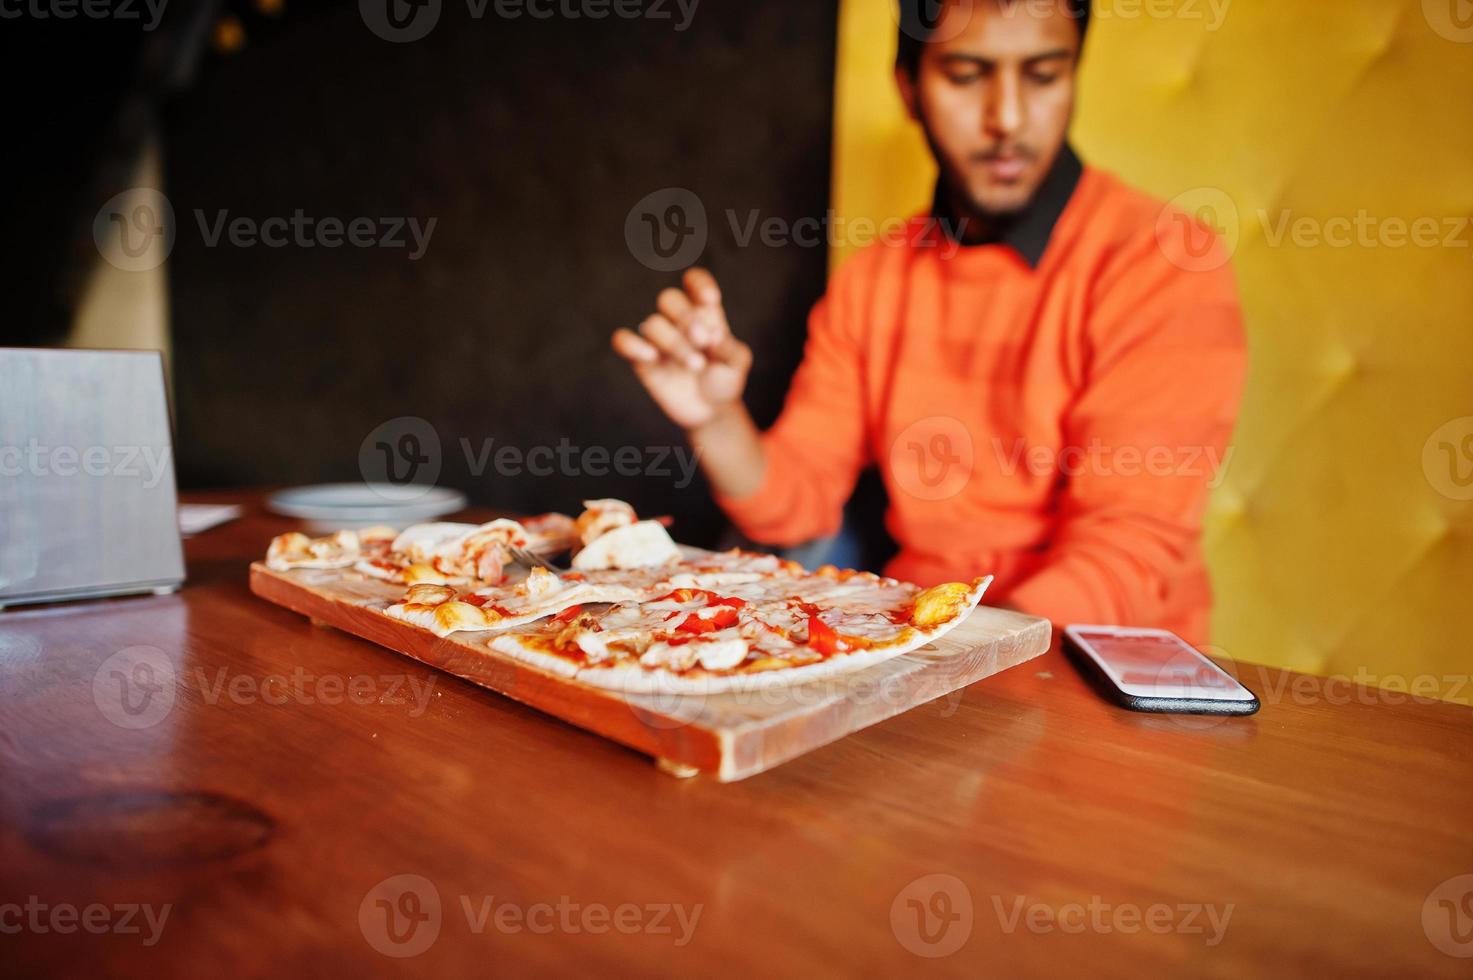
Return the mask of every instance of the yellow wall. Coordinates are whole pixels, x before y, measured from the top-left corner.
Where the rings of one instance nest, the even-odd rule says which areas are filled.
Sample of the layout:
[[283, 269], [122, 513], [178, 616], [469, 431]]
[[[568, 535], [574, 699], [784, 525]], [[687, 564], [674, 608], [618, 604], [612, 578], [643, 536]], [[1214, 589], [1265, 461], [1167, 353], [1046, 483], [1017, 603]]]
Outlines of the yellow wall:
[[[1219, 227], [1237, 240], [1235, 261], [1253, 361], [1231, 462], [1209, 508], [1206, 544], [1218, 598], [1213, 634], [1222, 656], [1325, 674], [1342, 674], [1390, 689], [1410, 685], [1473, 704], [1473, 432], [1473, 23], [1466, 0], [1217, 0], [1220, 22], [1208, 0], [1096, 0], [1073, 137], [1084, 158], [1163, 198], [1215, 204]], [[895, 0], [842, 0], [833, 195], [837, 216], [879, 218], [916, 212], [927, 203], [934, 168], [892, 90]], [[1300, 240], [1273, 237], [1283, 219], [1301, 223]], [[1416, 221], [1421, 244], [1406, 240]]]

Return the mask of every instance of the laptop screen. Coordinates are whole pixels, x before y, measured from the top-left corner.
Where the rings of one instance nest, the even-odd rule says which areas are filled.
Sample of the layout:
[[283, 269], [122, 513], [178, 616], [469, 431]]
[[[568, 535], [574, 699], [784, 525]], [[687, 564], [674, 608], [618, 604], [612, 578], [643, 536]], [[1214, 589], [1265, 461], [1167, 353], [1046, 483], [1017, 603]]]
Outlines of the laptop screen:
[[158, 352], [31, 349], [0, 349], [0, 605], [171, 588], [183, 581], [184, 569], [178, 528], [175, 477], [162, 360]]

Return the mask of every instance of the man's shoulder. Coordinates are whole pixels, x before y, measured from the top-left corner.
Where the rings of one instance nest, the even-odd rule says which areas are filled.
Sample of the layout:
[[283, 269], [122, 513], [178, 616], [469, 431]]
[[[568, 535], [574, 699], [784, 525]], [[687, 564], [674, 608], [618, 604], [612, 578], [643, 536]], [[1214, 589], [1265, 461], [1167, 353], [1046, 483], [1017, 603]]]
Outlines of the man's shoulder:
[[1229, 197], [1217, 188], [1196, 188], [1167, 201], [1134, 186], [1108, 170], [1088, 164], [1085, 169], [1078, 192], [1084, 206], [1073, 225], [1074, 237], [1091, 253], [1102, 262], [1120, 261], [1134, 266], [1142, 261], [1162, 263], [1185, 272], [1212, 271], [1226, 266], [1235, 211]]

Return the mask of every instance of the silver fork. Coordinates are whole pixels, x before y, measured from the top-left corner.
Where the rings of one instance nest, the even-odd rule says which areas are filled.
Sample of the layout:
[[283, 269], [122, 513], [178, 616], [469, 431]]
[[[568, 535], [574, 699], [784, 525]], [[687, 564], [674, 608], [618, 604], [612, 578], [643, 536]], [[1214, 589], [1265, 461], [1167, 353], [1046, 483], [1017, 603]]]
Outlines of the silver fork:
[[508, 545], [509, 553], [514, 561], [529, 568], [536, 567], [541, 567], [555, 574], [560, 574], [566, 571], [546, 559], [518, 546]]

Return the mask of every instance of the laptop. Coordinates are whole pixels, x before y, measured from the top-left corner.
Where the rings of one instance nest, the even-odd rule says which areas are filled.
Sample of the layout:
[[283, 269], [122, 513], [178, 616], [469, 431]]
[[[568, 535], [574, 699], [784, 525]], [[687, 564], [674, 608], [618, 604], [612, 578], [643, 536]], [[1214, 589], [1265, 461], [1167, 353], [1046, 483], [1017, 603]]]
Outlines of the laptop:
[[72, 350], [0, 348], [0, 606], [138, 593], [175, 591], [184, 580], [170, 424], [161, 355], [155, 351]]

